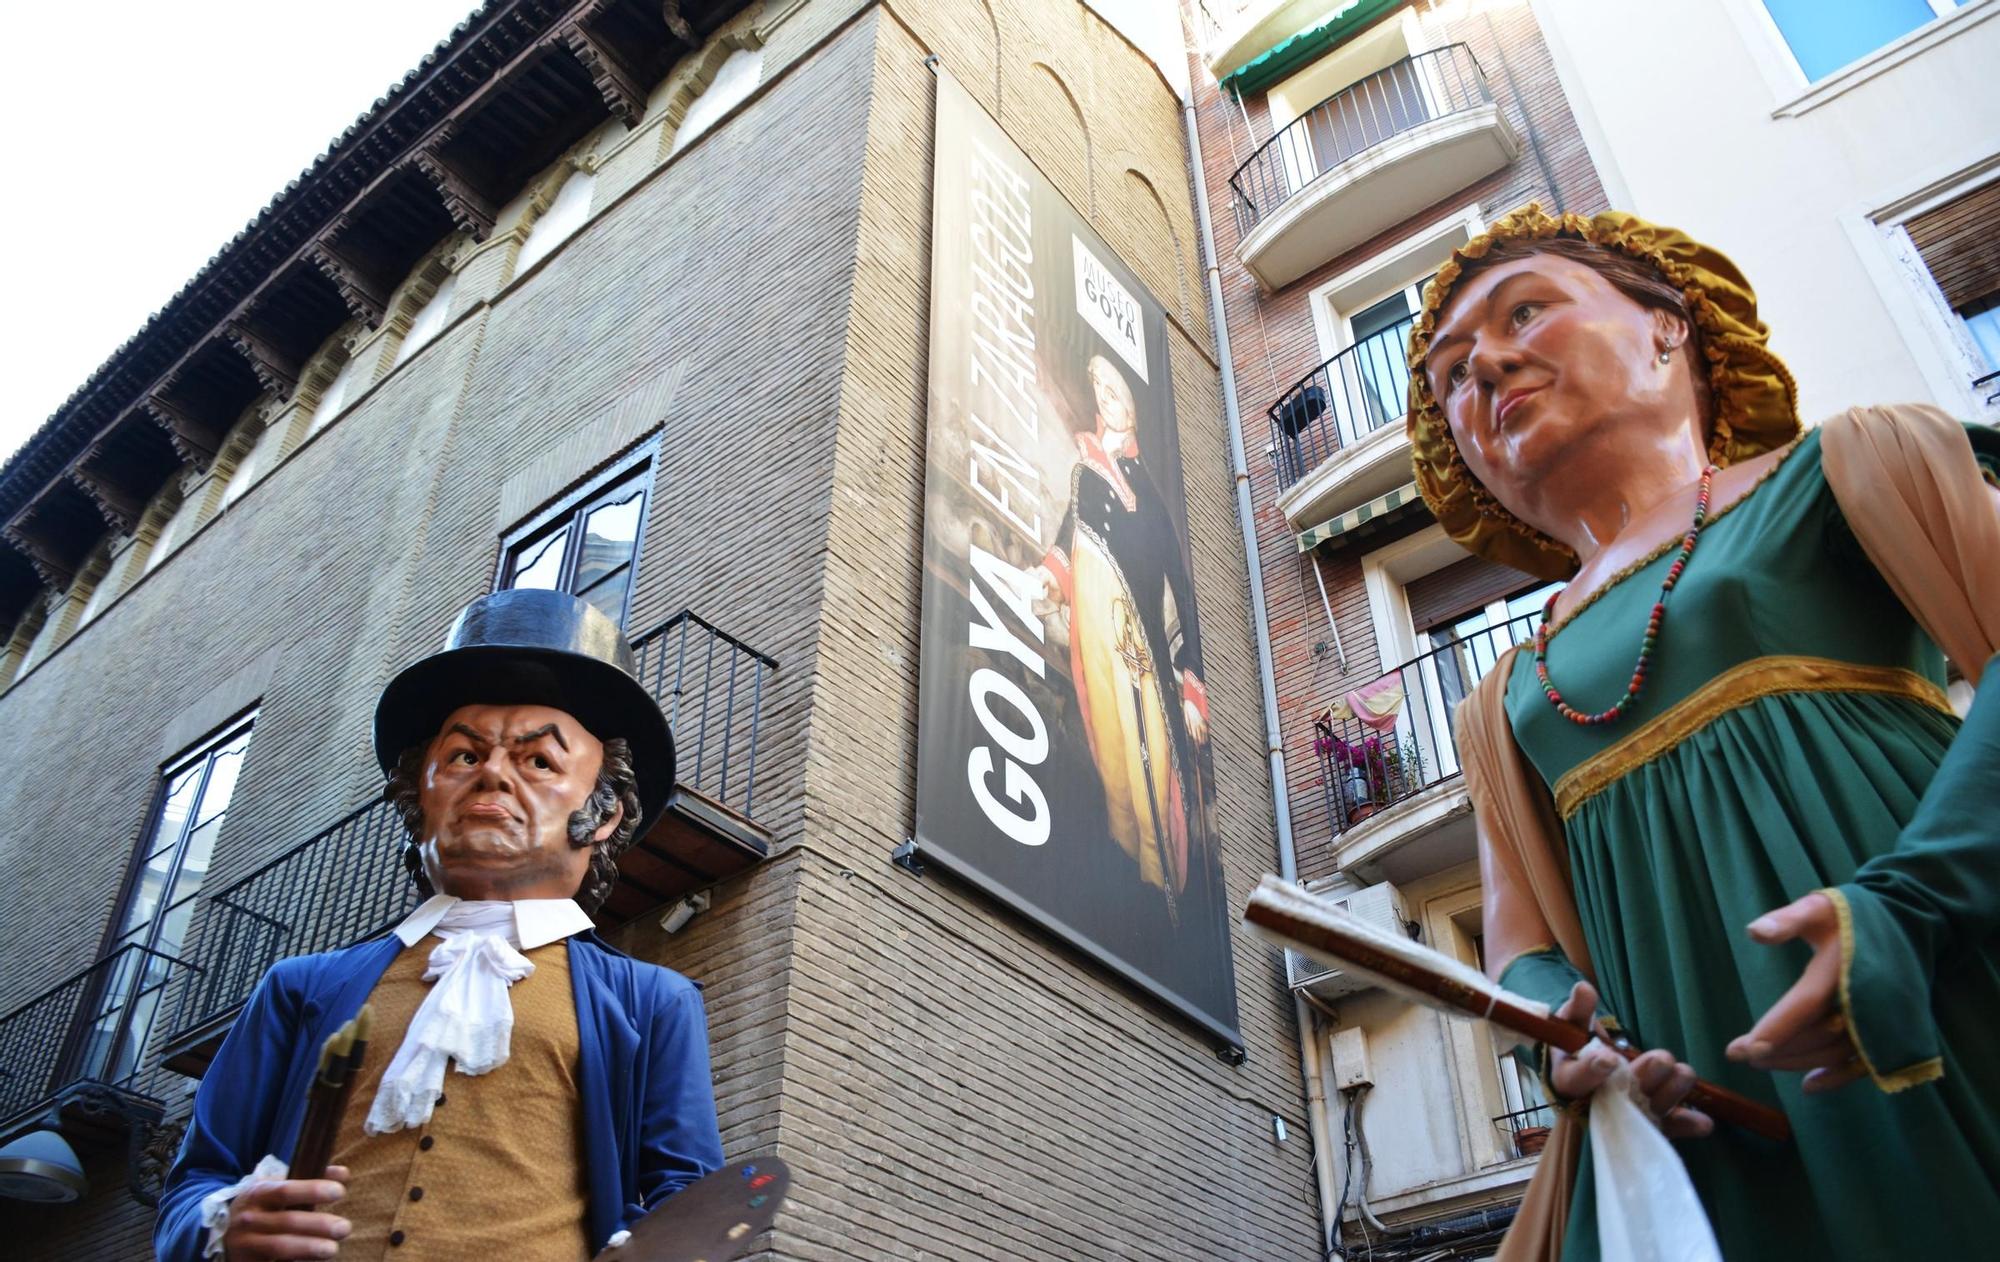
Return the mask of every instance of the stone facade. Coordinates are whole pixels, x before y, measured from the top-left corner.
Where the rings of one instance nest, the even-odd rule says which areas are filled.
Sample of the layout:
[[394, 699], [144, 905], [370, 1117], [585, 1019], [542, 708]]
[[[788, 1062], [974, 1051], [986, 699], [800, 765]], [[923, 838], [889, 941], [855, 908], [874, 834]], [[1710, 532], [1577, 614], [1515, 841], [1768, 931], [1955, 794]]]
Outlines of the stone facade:
[[[779, 1153], [794, 1165], [794, 1199], [762, 1254], [774, 1258], [1318, 1258], [1293, 1010], [1272, 953], [1238, 928], [1233, 941], [1247, 1063], [1222, 1065], [1201, 1036], [970, 890], [889, 864], [913, 814], [928, 302], [932, 53], [967, 85], [1176, 315], [1171, 344], [1196, 578], [1206, 618], [1224, 867], [1235, 902], [1276, 861], [1252, 640], [1178, 102], [1152, 64], [1077, 0], [948, 0], [925, 4], [766, 0], [712, 38], [762, 52], [759, 86], [678, 153], [671, 132], [722, 58], [694, 53], [654, 89], [636, 130], [608, 121], [518, 193], [484, 243], [453, 236], [418, 265], [378, 331], [346, 328], [314, 359], [294, 400], [268, 399], [233, 431], [211, 475], [170, 487], [101, 568], [125, 588], [41, 640], [0, 699], [16, 748], [49, 751], [0, 785], [0, 935], [9, 945], [0, 1012], [85, 966], [100, 949], [165, 761], [254, 705], [255, 735], [204, 889], [219, 889], [370, 799], [380, 783], [366, 744], [374, 697], [394, 669], [434, 646], [455, 609], [492, 586], [504, 533], [625, 453], [658, 444], [629, 628], [645, 629], [686, 606], [780, 662], [762, 697], [755, 818], [774, 834], [771, 859], [714, 889], [714, 906], [673, 937], [644, 917], [620, 931], [621, 946], [704, 981], [726, 1153]], [[126, 1194], [122, 1152], [91, 1152], [91, 1195], [57, 1210], [0, 1201], [0, 1229], [28, 1259], [145, 1258], [151, 1216]], [[524, 242], [575, 171], [593, 179], [589, 219], [530, 269], [514, 267]], [[419, 350], [397, 355], [444, 268], [457, 273], [446, 325]], [[333, 417], [313, 407], [349, 356], [358, 364]], [[168, 1117], [184, 1114], [191, 1083], [169, 1077]]]

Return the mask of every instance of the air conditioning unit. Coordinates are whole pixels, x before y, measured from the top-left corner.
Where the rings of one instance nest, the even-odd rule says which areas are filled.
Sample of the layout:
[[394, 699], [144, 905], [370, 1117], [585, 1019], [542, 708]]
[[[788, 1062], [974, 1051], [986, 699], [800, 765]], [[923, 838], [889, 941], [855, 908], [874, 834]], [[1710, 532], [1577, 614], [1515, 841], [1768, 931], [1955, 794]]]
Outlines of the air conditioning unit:
[[[1393, 883], [1381, 882], [1361, 889], [1326, 896], [1330, 902], [1383, 931], [1406, 937], [1410, 920], [1401, 892]], [[1372, 988], [1376, 983], [1338, 968], [1328, 968], [1316, 960], [1288, 949], [1286, 954], [1289, 983], [1294, 991], [1305, 991], [1322, 1000], [1334, 1000]]]

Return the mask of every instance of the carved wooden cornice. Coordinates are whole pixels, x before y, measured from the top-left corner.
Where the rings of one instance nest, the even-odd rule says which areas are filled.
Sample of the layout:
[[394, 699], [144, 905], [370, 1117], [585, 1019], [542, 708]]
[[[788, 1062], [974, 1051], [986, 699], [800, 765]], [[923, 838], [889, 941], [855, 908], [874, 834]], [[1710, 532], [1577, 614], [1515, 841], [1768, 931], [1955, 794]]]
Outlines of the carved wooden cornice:
[[334, 284], [351, 317], [370, 328], [378, 327], [386, 310], [387, 297], [355, 267], [327, 244], [317, 243], [308, 249], [307, 256], [315, 267]]
[[637, 126], [645, 112], [647, 96], [646, 88], [610, 44], [596, 35], [579, 21], [565, 25], [559, 38], [590, 76], [608, 110], [629, 129]]
[[141, 406], [166, 432], [182, 461], [200, 468], [208, 467], [218, 451], [225, 432], [155, 392], [142, 401]]
[[223, 337], [242, 355], [263, 388], [283, 399], [289, 398], [296, 388], [302, 366], [250, 327], [245, 320], [231, 320], [224, 328]]
[[47, 539], [20, 518], [0, 527], [0, 534], [28, 560], [45, 587], [56, 593], [66, 592], [74, 582], [76, 571], [74, 564], [65, 560]]
[[81, 463], [67, 471], [68, 479], [84, 493], [98, 509], [108, 528], [121, 535], [130, 535], [136, 528], [146, 505], [101, 473]]
[[[523, 178], [576, 138], [588, 101], [631, 125], [644, 115], [647, 85], [746, 6], [739, 0], [488, 0], [431, 55], [340, 137], [73, 394], [0, 469], [0, 523], [14, 522], [57, 488], [97, 503], [43, 524], [64, 530], [122, 513], [68, 473], [112, 428], [136, 413], [157, 422], [182, 460], [206, 465], [244, 402], [207, 354], [219, 351], [263, 389], [283, 397], [296, 390], [302, 355], [332, 332], [337, 311], [374, 328], [384, 319], [389, 292], [403, 277], [386, 273], [435, 243], [413, 237], [446, 222], [480, 239], [492, 234], [494, 215]], [[437, 198], [437, 216], [410, 213], [409, 189], [422, 188]], [[570, 73], [552, 77], [536, 68], [552, 55], [570, 63]], [[459, 122], [476, 134], [446, 147], [447, 129]], [[139, 457], [165, 463], [166, 451], [140, 445]], [[388, 213], [368, 218], [364, 203]]]
[[447, 159], [442, 156], [435, 145], [414, 155], [412, 161], [437, 192], [456, 227], [478, 241], [484, 241], [492, 231], [499, 208]]

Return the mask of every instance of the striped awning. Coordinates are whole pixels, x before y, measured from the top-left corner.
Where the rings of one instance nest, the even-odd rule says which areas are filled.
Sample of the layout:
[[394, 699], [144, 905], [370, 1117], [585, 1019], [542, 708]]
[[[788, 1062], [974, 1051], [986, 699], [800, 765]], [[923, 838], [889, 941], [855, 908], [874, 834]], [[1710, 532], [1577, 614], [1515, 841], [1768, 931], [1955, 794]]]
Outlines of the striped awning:
[[1239, 97], [1254, 95], [1281, 81], [1356, 34], [1365, 25], [1401, 1], [1397, 0], [1349, 0], [1334, 13], [1313, 27], [1284, 40], [1222, 78], [1219, 85], [1224, 91], [1232, 91]]
[[1298, 534], [1298, 551], [1305, 553], [1330, 540], [1354, 532], [1366, 533], [1404, 515], [1404, 511], [1414, 504], [1421, 507], [1422, 499], [1415, 482], [1411, 482]]

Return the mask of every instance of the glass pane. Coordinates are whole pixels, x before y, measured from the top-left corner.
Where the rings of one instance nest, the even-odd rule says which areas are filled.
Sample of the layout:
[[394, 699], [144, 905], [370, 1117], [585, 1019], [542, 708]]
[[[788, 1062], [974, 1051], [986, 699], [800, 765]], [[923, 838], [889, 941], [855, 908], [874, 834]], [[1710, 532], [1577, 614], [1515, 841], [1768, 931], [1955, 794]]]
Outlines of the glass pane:
[[627, 590], [631, 571], [627, 568], [605, 579], [595, 586], [579, 594], [582, 598], [598, 608], [614, 621], [622, 624]]
[[580, 590], [592, 585], [615, 569], [631, 561], [640, 524], [642, 493], [635, 488], [625, 499], [593, 509], [586, 520], [582, 549], [577, 568], [575, 586]]
[[208, 783], [203, 792], [201, 806], [197, 818], [197, 823], [206, 823], [226, 811], [232, 797], [250, 737], [246, 733], [215, 756]]
[[176, 903], [188, 898], [198, 891], [209, 868], [215, 841], [226, 817], [219, 816], [200, 825], [190, 836], [180, 871], [176, 874], [169, 903]]
[[1927, 0], [1765, 0], [1766, 7], [1809, 81], [1818, 80], [1933, 20], [1936, 16]]
[[202, 761], [198, 761], [172, 777], [158, 820], [149, 839], [149, 852], [177, 847], [193, 804], [194, 796], [200, 787], [203, 765]]
[[1961, 314], [1969, 331], [1985, 359], [1987, 369], [2000, 370], [2000, 294], [1963, 308]]
[[135, 1073], [151, 1026], [153, 1015], [164, 992], [157, 987], [137, 997], [124, 1012], [105, 1018], [93, 1031], [93, 1042], [98, 1045], [94, 1054], [101, 1061], [96, 1076], [103, 1082], [118, 1084]]
[[159, 907], [172, 862], [177, 848], [169, 847], [148, 860], [136, 878], [122, 926], [123, 930], [130, 931], [148, 924]]
[[564, 547], [569, 532], [567, 526], [542, 540], [524, 546], [514, 559], [512, 580], [506, 586], [517, 589], [555, 589], [559, 583]]
[[[159, 933], [153, 945], [154, 950], [166, 956], [177, 958], [195, 907], [195, 900], [190, 899], [166, 911], [161, 918]], [[163, 970], [168, 966], [156, 956], [146, 956], [145, 970], [149, 975], [156, 967]]]

